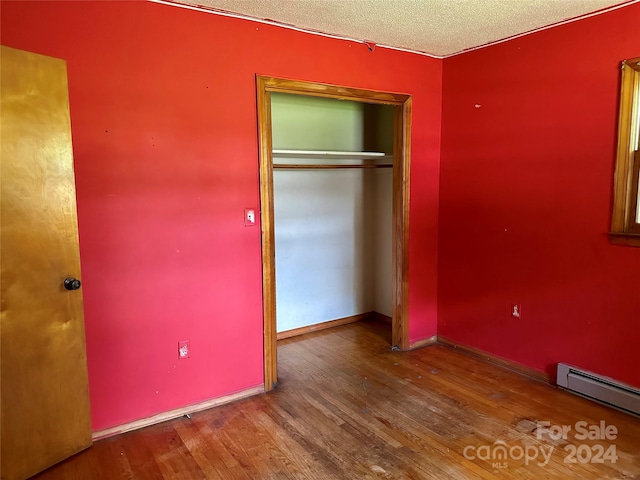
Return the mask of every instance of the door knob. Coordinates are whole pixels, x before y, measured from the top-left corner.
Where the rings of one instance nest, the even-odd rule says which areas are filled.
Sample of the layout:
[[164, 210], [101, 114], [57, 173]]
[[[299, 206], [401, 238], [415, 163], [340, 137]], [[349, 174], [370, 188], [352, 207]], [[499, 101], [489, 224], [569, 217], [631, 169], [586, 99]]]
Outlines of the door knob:
[[77, 279], [73, 277], [66, 277], [64, 281], [64, 288], [68, 290], [77, 290], [80, 288], [81, 284], [80, 280]]

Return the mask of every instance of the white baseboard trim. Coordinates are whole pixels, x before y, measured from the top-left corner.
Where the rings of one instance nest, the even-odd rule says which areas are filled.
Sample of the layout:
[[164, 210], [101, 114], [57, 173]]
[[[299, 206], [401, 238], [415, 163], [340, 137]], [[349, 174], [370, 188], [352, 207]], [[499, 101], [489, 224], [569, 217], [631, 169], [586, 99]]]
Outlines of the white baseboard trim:
[[158, 414], [114, 427], [93, 432], [91, 437], [94, 441], [142, 428], [190, 414], [235, 401], [259, 394], [264, 392], [264, 385], [253, 387], [231, 394], [201, 402]]

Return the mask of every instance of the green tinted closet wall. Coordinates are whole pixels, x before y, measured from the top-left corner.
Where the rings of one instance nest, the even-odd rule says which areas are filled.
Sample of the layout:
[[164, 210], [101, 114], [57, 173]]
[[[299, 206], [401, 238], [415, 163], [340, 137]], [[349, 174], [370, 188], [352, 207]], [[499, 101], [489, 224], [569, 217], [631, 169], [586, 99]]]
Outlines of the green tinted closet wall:
[[[276, 261], [276, 303], [278, 332], [285, 331], [373, 311], [391, 316], [391, 284], [392, 169], [274, 169], [274, 197]], [[284, 94], [272, 94], [272, 141], [274, 150], [377, 151], [391, 155], [393, 146], [393, 107], [340, 100]], [[274, 154], [274, 163], [341, 163], [360, 164], [362, 160], [355, 158], [342, 158], [338, 160], [312, 159], [303, 156], [283, 159]]]

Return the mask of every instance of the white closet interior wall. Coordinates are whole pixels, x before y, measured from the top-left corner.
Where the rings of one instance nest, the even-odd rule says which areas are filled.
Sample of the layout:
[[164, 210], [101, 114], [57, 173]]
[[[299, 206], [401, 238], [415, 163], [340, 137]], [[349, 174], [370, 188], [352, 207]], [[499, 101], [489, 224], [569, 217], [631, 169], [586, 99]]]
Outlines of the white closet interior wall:
[[[392, 168], [370, 169], [274, 169], [274, 197], [277, 331], [280, 332], [373, 311], [391, 316], [392, 307], [392, 244]], [[392, 153], [393, 107], [368, 105], [357, 102], [274, 93], [272, 97], [272, 141], [274, 149], [358, 151], [377, 149]], [[309, 158], [289, 159], [289, 163], [309, 163]], [[360, 163], [360, 160], [342, 159], [338, 163]], [[274, 162], [282, 163], [275, 155]]]

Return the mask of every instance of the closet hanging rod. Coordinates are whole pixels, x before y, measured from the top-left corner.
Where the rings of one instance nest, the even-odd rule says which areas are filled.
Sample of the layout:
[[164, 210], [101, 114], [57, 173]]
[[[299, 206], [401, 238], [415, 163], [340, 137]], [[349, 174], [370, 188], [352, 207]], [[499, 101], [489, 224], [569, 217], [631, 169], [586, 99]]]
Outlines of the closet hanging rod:
[[344, 164], [340, 165], [336, 164], [332, 165], [328, 164], [273, 164], [273, 169], [342, 169], [365, 168], [391, 168], [394, 166], [391, 164]]

